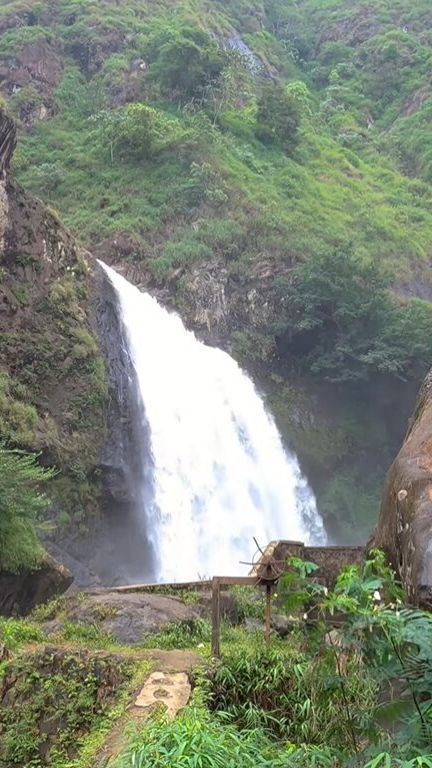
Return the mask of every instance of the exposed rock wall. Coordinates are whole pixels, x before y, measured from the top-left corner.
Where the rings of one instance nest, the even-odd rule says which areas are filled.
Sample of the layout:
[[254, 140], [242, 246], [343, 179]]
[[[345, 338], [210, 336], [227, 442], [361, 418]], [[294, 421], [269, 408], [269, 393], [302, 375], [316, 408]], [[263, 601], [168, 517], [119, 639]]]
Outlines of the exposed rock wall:
[[[99, 338], [100, 348], [107, 366], [109, 397], [106, 413], [106, 438], [102, 447], [99, 463], [103, 488], [102, 501], [103, 522], [99, 531], [99, 545], [104, 556], [92, 560], [93, 564], [105, 584], [126, 583], [148, 578], [155, 574], [155, 554], [145, 528], [145, 506], [151, 494], [152, 480], [149, 446], [142, 438], [142, 429], [145, 433], [146, 420], [142, 405], [137, 399], [137, 389], [135, 373], [129, 356], [127, 343], [119, 312], [117, 299], [113, 288], [104, 272], [99, 267], [96, 282], [97, 303], [95, 320]], [[146, 489], [144, 496], [136, 493], [138, 489]]]
[[427, 376], [420, 391], [412, 420], [402, 446], [387, 475], [382, 500], [378, 524], [371, 543], [385, 551], [403, 583], [411, 600], [430, 605], [432, 596], [432, 370]]
[[[65, 528], [76, 538], [85, 535], [97, 519], [100, 489], [97, 473], [101, 447], [105, 433], [105, 406], [108, 394], [104, 366], [92, 328], [94, 287], [91, 258], [61, 224], [55, 214], [14, 182], [9, 173], [9, 167], [16, 141], [14, 122], [0, 109], [0, 442], [41, 453], [42, 464], [56, 466], [60, 471], [50, 487], [56, 536], [62, 535]], [[16, 587], [22, 595], [23, 578], [31, 595], [29, 574], [20, 574]], [[7, 574], [1, 585], [2, 594], [12, 594], [11, 580]], [[40, 573], [33, 586], [36, 591]]]
[[287, 540], [278, 540], [270, 543], [265, 549], [261, 557], [251, 571], [251, 575], [264, 579], [269, 578], [270, 580], [278, 574], [285, 572], [285, 565], [288, 558], [299, 558], [305, 561], [312, 562], [318, 566], [317, 577], [319, 582], [332, 589], [340, 572], [346, 566], [362, 566], [365, 556], [365, 546], [325, 546], [317, 547], [307, 546], [303, 542]]
[[[27, 449], [41, 451], [43, 463], [56, 466], [65, 471], [53, 484], [54, 498], [67, 516], [85, 517], [85, 510], [91, 507], [92, 490], [88, 482], [97, 467], [100, 446], [104, 436], [104, 410], [107, 394], [104, 365], [92, 330], [93, 283], [90, 257], [61, 225], [55, 213], [27, 193], [9, 177], [8, 168], [15, 143], [15, 129], [9, 118], [0, 112], [0, 166], [2, 173], [0, 184], [0, 343], [2, 390], [4, 395], [0, 404], [0, 439]], [[67, 480], [74, 465], [74, 488]]]
[[0, 572], [0, 615], [7, 616], [28, 614], [36, 605], [45, 602], [66, 591], [71, 584], [73, 579], [72, 575], [64, 566], [59, 564], [51, 557], [47, 555], [37, 569], [24, 569], [18, 574]]

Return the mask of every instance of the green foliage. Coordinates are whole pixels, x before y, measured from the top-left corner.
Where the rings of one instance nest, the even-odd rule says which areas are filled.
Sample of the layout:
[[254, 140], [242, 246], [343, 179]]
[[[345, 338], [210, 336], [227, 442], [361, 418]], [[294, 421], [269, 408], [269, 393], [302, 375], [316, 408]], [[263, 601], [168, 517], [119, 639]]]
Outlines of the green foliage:
[[19, 383], [12, 381], [9, 376], [2, 374], [0, 377], [0, 438], [8, 444], [26, 446], [31, 447], [33, 442], [38, 419], [37, 412], [33, 405], [22, 401], [22, 398], [28, 399], [28, 394], [25, 387], [20, 387]]
[[432, 309], [428, 303], [417, 300], [408, 301], [405, 306], [396, 300], [388, 291], [389, 278], [377, 261], [362, 262], [349, 247], [331, 252], [325, 251], [294, 268], [289, 282], [283, 281], [276, 287], [285, 310], [275, 329], [282, 336], [287, 355], [293, 352], [307, 370], [328, 380], [336, 382], [367, 379], [374, 373], [416, 377], [427, 370], [432, 356]]
[[208, 621], [201, 619], [195, 619], [191, 620], [169, 625], [161, 631], [143, 636], [140, 642], [140, 646], [144, 648], [160, 648], [168, 650], [177, 648], [190, 648], [209, 642], [211, 637], [211, 627]]
[[223, 663], [215, 668], [211, 676], [211, 707], [222, 713], [227, 722], [233, 722], [241, 728], [260, 728], [276, 737], [287, 739], [292, 743], [325, 744], [330, 747], [340, 748], [350, 741], [352, 711], [360, 724], [374, 699], [375, 686], [372, 679], [365, 671], [360, 676], [354, 659], [347, 660], [345, 686], [342, 690], [334, 681], [337, 674], [331, 653], [324, 647], [315, 659], [304, 651], [298, 639], [292, 634], [289, 649], [276, 648], [272, 649], [264, 648], [250, 652], [243, 650], [226, 654]]
[[173, 24], [168, 22], [151, 33], [145, 46], [144, 53], [146, 59], [149, 63], [149, 77], [160, 85], [161, 90], [170, 94], [178, 95], [181, 99], [186, 100], [204, 95], [207, 88], [211, 86], [220, 76], [227, 63], [227, 57], [214, 40], [203, 30], [193, 26]]
[[[279, 750], [269, 740], [264, 732], [258, 728], [238, 730], [220, 718], [211, 717], [196, 696], [192, 706], [182, 711], [174, 722], [167, 722], [162, 718], [154, 718], [134, 740], [119, 762], [119, 768], [156, 768], [170, 766], [174, 768], [220, 768], [226, 766], [240, 768], [282, 768], [291, 765], [289, 748], [285, 750]], [[307, 748], [303, 753], [303, 765], [307, 765]]]
[[16, 53], [17, 49], [29, 44], [45, 40], [49, 42], [52, 38], [52, 32], [47, 28], [36, 26], [24, 26], [26, 25], [7, 31], [2, 36], [0, 47], [0, 59], [4, 59]]
[[[87, 735], [93, 727], [96, 732], [105, 730], [110, 721], [114, 706], [121, 696], [132, 673], [132, 665], [122, 659], [106, 656], [93, 657], [85, 652], [78, 654], [50, 648], [27, 655], [19, 656], [8, 664], [0, 688], [8, 691], [9, 705], [0, 707], [0, 765], [5, 767], [36, 768], [48, 764], [56, 768], [63, 768], [72, 762], [86, 746]], [[73, 765], [81, 765], [78, 759]]]
[[97, 114], [92, 118], [100, 124], [104, 140], [109, 144], [112, 162], [117, 156], [125, 160], [147, 160], [165, 149], [173, 146], [185, 138], [186, 134], [177, 121], [169, 118], [159, 111], [145, 104], [136, 103], [128, 105], [121, 110], [109, 112], [105, 111]]
[[260, 620], [264, 620], [264, 602], [263, 595], [258, 592], [256, 587], [240, 586], [235, 586], [231, 588], [230, 593], [234, 598], [238, 614], [239, 621], [242, 621], [247, 618], [251, 618]]
[[34, 608], [31, 614], [32, 621], [41, 622], [56, 618], [61, 612], [64, 605], [64, 597], [56, 597], [46, 603], [42, 603]]
[[[354, 752], [359, 753], [362, 733], [367, 733], [370, 742], [382, 747], [385, 734], [380, 731], [380, 726], [390, 721], [394, 733], [398, 733], [393, 745], [396, 758], [411, 760], [413, 756], [427, 749], [430, 743], [432, 723], [430, 717], [431, 710], [430, 677], [432, 673], [431, 644], [432, 622], [430, 615], [419, 610], [403, 607], [403, 594], [381, 551], [371, 551], [362, 568], [349, 567], [342, 570], [332, 592], [308, 577], [313, 573], [306, 565], [295, 560], [289, 560], [292, 570], [283, 578], [280, 588], [288, 610], [306, 611], [305, 617], [315, 616], [316, 627], [315, 638], [327, 638], [327, 645], [335, 660], [339, 685], [343, 698], [349, 725], [348, 735]], [[360, 721], [348, 700], [347, 687], [350, 681], [346, 668], [346, 660], [354, 657], [361, 674], [369, 674], [378, 687], [369, 714], [365, 710]], [[336, 615], [343, 615], [342, 627], [337, 637], [327, 632], [326, 617]]]
[[280, 85], [273, 83], [264, 87], [258, 99], [256, 136], [265, 144], [279, 144], [287, 154], [293, 152], [299, 140], [298, 133], [301, 121], [301, 106], [293, 91], [287, 89]]
[[48, 505], [48, 500], [40, 487], [53, 477], [53, 471], [39, 466], [36, 457], [8, 450], [0, 446], [0, 570], [16, 572], [25, 567], [36, 567], [42, 558], [43, 551], [37, 537], [36, 528], [38, 518]]
[[105, 632], [95, 623], [88, 623], [67, 621], [62, 624], [61, 628], [55, 637], [57, 642], [68, 643], [73, 643], [87, 648], [91, 648], [95, 649], [100, 648], [108, 648], [114, 645], [113, 638], [109, 633]]
[[15, 651], [21, 646], [26, 644], [43, 642], [45, 638], [43, 631], [35, 623], [25, 620], [8, 619], [0, 617], [0, 645], [4, 645], [8, 651]]

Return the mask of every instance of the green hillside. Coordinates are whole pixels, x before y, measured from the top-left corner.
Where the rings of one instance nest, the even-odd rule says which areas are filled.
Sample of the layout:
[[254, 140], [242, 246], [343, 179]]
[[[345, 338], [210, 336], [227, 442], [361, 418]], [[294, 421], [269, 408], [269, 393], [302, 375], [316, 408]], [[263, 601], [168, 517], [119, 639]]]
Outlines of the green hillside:
[[[0, 20], [0, 77], [8, 108], [19, 123], [19, 142], [13, 167], [16, 178], [54, 208], [85, 246], [116, 264], [127, 262], [153, 289], [167, 288], [172, 302], [191, 323], [197, 299], [194, 286], [201, 269], [210, 269], [216, 283], [221, 279], [230, 296], [229, 320], [216, 337], [256, 374], [289, 441], [294, 445], [310, 477], [332, 534], [343, 540], [364, 539], [376, 516], [383, 475], [399, 445], [417, 386], [432, 360], [432, 285], [430, 271], [432, 232], [432, 142], [428, 121], [432, 109], [431, 60], [432, 10], [428, 2], [347, 2], [343, 0], [183, 1], [179, 2], [55, 0], [51, 2], [2, 2]], [[241, 318], [235, 313], [236, 298], [252, 291], [260, 298]]]

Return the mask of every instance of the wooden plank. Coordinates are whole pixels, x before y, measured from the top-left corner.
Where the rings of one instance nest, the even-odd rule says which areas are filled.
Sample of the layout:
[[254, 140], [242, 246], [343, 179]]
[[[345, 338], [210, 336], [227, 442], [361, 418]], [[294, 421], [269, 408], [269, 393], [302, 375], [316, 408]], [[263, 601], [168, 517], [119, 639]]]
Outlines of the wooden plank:
[[211, 588], [212, 583], [211, 580], [200, 580], [202, 581], [190, 582], [157, 583], [133, 584], [113, 587], [86, 589], [86, 594], [97, 594], [109, 592], [121, 593], [146, 592], [160, 592], [163, 594], [166, 590], [170, 590], [174, 591], [179, 590], [198, 590]]
[[246, 585], [257, 586], [258, 582], [256, 577], [252, 576], [241, 577], [232, 576], [234, 577], [224, 576], [220, 576], [218, 577], [214, 577], [218, 579], [220, 584], [224, 586], [235, 585]]
[[[159, 592], [163, 594], [166, 590], [171, 590], [174, 592], [178, 590], [199, 590], [210, 589], [212, 586], [212, 580], [202, 580], [193, 582], [153, 583], [135, 584], [112, 587], [90, 588], [85, 590], [87, 594], [97, 594], [109, 592], [124, 594], [136, 592]], [[237, 585], [246, 585], [257, 586], [257, 578], [250, 576], [243, 577], [239, 576], [226, 576], [224, 577], [218, 577], [220, 584], [224, 586]]]

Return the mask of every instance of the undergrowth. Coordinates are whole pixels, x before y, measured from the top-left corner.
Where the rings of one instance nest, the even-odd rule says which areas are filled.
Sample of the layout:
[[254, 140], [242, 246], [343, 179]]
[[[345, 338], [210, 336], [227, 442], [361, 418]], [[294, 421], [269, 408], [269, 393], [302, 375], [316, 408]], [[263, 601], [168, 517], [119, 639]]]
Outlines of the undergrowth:
[[[211, 661], [205, 673], [196, 673], [193, 705], [182, 714], [174, 724], [155, 719], [136, 737], [123, 757], [120, 765], [142, 768], [153, 765], [190, 766], [248, 765], [269, 766], [330, 766], [350, 764], [369, 768], [430, 766], [431, 712], [431, 646], [432, 620], [427, 613], [402, 607], [402, 594], [381, 553], [375, 551], [366, 561], [362, 570], [355, 567], [342, 571], [333, 590], [329, 591], [313, 579], [316, 566], [294, 559], [290, 559], [290, 570], [279, 587], [286, 609], [296, 617], [297, 629], [290, 634], [289, 641], [276, 640], [268, 648], [261, 635], [243, 637], [224, 646], [222, 661]], [[331, 614], [339, 614], [338, 629], [332, 629]]]
[[0, 687], [3, 699], [0, 711], [0, 763], [2, 767], [36, 768], [48, 764], [56, 768], [87, 768], [114, 722], [123, 712], [129, 700], [130, 692], [149, 671], [150, 666], [147, 662], [139, 663], [124, 658], [106, 655], [95, 656], [85, 651], [67, 651], [50, 646], [30, 654], [18, 655], [7, 662]]

